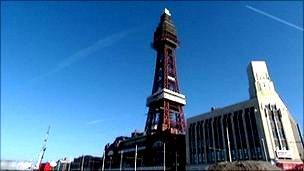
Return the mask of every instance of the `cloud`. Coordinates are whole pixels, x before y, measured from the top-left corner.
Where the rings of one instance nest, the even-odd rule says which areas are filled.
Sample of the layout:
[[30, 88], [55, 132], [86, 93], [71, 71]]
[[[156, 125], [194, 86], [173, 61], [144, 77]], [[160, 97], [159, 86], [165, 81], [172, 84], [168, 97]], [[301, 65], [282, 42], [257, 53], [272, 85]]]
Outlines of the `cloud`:
[[89, 56], [99, 50], [110, 46], [114, 44], [133, 32], [136, 31], [133, 29], [128, 29], [130, 30], [121, 31], [100, 39], [91, 45], [78, 51], [72, 55], [66, 58], [60, 62], [52, 69], [45, 73], [34, 78], [30, 81], [31, 83], [45, 78], [58, 72], [59, 72], [64, 69], [69, 67], [75, 63]]
[[97, 120], [93, 120], [86, 123], [88, 125], [92, 125], [102, 122], [104, 120], [99, 119]]
[[303, 28], [293, 24], [287, 21], [272, 15], [268, 13], [253, 7], [248, 5], [245, 6], [245, 7], [253, 11], [268, 17], [272, 19], [282, 23], [289, 26], [301, 31], [303, 31]]

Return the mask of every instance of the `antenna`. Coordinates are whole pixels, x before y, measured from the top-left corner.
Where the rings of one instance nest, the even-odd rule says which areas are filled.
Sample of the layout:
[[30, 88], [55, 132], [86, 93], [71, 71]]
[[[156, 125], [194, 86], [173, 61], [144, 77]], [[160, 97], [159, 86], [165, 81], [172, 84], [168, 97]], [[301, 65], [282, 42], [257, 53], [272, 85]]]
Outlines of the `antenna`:
[[168, 16], [172, 16], [171, 15], [170, 11], [166, 8], [164, 9], [164, 13], [168, 15]]

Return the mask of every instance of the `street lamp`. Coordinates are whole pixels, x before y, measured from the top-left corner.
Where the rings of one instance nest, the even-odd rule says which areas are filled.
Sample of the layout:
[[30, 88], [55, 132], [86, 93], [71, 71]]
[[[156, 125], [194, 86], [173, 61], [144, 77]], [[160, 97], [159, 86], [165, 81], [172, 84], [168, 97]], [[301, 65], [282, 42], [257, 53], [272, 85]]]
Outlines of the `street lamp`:
[[110, 156], [110, 162], [109, 169], [111, 169], [112, 156]]

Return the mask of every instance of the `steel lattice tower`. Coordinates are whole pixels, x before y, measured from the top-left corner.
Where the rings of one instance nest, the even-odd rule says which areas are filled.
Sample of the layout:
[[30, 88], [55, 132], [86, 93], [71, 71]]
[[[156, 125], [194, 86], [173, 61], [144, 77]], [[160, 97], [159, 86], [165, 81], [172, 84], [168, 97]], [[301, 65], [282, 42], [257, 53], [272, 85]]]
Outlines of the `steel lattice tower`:
[[168, 132], [172, 134], [185, 134], [185, 123], [183, 111], [183, 107], [186, 103], [185, 96], [180, 93], [178, 82], [176, 67], [176, 60], [175, 51], [179, 44], [177, 37], [176, 29], [171, 19], [171, 14], [166, 8], [164, 12], [161, 16], [159, 24], [154, 34], [154, 40], [152, 44], [153, 48], [157, 51], [157, 55], [153, 87], [152, 91], [152, 95], [147, 98], [147, 107], [149, 107], [148, 114], [146, 122], [145, 130], [147, 134], [153, 134], [157, 132]]

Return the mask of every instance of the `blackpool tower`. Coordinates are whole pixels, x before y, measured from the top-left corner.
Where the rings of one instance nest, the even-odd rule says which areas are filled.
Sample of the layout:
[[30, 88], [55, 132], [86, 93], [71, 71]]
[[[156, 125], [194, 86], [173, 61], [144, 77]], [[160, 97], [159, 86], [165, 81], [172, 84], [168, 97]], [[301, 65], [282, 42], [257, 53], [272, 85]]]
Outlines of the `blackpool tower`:
[[131, 170], [137, 168], [140, 170], [185, 170], [185, 123], [183, 111], [183, 107], [186, 103], [185, 96], [180, 93], [176, 68], [176, 58], [175, 51], [179, 44], [175, 27], [171, 19], [171, 14], [166, 8], [160, 18], [160, 21], [154, 33], [154, 38], [152, 46], [157, 52], [153, 86], [152, 91], [152, 95], [147, 98], [148, 113], [144, 132], [133, 132], [130, 138], [123, 136], [117, 137], [113, 143], [106, 145], [104, 155], [105, 153], [104, 168], [119, 168], [122, 170]]
[[154, 38], [152, 46], [157, 52], [153, 86], [152, 91], [152, 95], [147, 98], [147, 106], [149, 107], [148, 114], [146, 122], [145, 131], [148, 134], [152, 134], [161, 132], [165, 132], [173, 134], [185, 134], [185, 123], [183, 111], [183, 107], [186, 103], [185, 96], [180, 93], [176, 68], [176, 57], [175, 53], [176, 49], [179, 45], [179, 42], [177, 38], [176, 28], [171, 19], [171, 13], [166, 8], [161, 16], [160, 21], [156, 30], [154, 33]]

